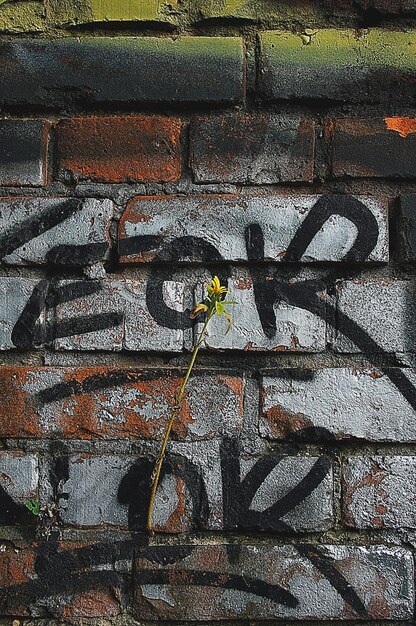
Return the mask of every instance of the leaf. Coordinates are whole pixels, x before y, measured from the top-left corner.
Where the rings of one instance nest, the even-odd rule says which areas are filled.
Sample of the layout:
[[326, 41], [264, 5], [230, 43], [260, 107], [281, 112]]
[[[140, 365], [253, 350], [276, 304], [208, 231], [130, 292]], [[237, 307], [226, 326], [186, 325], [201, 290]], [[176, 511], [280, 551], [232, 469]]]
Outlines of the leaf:
[[238, 302], [234, 301], [222, 301], [222, 304], [227, 305], [231, 305], [238, 304]]
[[225, 312], [225, 316], [227, 321], [227, 328], [225, 334], [228, 334], [232, 327], [232, 320], [230, 316], [227, 312]]
[[225, 308], [223, 302], [217, 301], [216, 301], [215, 305], [217, 314], [220, 316], [224, 314], [225, 312]]
[[33, 515], [37, 516], [40, 514], [40, 510], [41, 506], [39, 500], [34, 499], [26, 502], [25, 505]]

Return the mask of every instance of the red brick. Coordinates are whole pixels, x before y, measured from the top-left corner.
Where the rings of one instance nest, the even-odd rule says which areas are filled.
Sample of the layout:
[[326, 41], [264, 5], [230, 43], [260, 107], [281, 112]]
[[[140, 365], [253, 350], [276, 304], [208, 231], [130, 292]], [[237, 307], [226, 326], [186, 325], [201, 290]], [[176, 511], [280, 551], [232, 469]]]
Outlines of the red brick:
[[111, 183], [155, 181], [160, 182], [176, 182], [181, 176], [180, 136], [182, 123], [178, 118], [170, 118], [155, 116], [136, 116], [134, 117], [105, 117], [77, 118], [61, 121], [58, 125], [58, 146], [59, 176], [64, 179], [71, 178], [77, 180], [87, 179]]
[[35, 570], [36, 550], [34, 546], [5, 541], [4, 543], [0, 542], [0, 611], [2, 616], [15, 615], [24, 616], [29, 615], [29, 609], [27, 605], [27, 599], [23, 590], [36, 576]]
[[[127, 370], [102, 367], [84, 368], [52, 368], [2, 367], [0, 371], [0, 437], [57, 437], [82, 439], [127, 437], [161, 439], [174, 402], [175, 394], [182, 380], [173, 370]], [[188, 394], [182, 405], [180, 417], [175, 423], [174, 432], [179, 439], [208, 439], [218, 434], [217, 429], [230, 431], [241, 428], [243, 409], [243, 379], [227, 374], [206, 373], [202, 376], [194, 375], [188, 387]], [[209, 414], [221, 408], [221, 419], [217, 417], [214, 425]], [[198, 423], [198, 431], [194, 434], [191, 426]]]

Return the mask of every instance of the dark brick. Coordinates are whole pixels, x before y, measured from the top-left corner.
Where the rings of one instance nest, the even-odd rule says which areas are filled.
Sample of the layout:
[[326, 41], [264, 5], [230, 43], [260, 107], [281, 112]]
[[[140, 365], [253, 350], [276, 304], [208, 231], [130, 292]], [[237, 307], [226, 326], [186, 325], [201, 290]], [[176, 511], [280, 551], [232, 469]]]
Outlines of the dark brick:
[[416, 0], [356, 0], [356, 4], [357, 4], [364, 9], [374, 9], [383, 13], [391, 13], [395, 14], [408, 13], [412, 13], [416, 11]]
[[135, 117], [107, 117], [77, 118], [61, 121], [58, 126], [58, 146], [59, 176], [64, 179], [69, 177], [78, 180], [87, 179], [112, 183], [130, 181], [147, 181], [174, 182], [179, 179], [181, 171], [180, 138], [182, 123], [179, 119], [154, 116], [137, 116]]
[[200, 621], [238, 619], [282, 619], [288, 621], [303, 619], [329, 620], [358, 619], [411, 619], [414, 602], [413, 560], [411, 551], [396, 547], [376, 546], [369, 547], [334, 545], [234, 545], [183, 545], [142, 547], [138, 549], [135, 572], [136, 616], [139, 620], [195, 620]]
[[416, 69], [416, 61], [414, 53], [416, 42], [416, 33], [381, 29], [371, 29], [359, 35], [353, 30], [327, 29], [307, 29], [303, 32], [293, 33], [286, 31], [275, 31], [265, 32], [260, 35], [259, 88], [262, 97], [272, 100], [299, 98], [311, 100], [323, 98], [336, 101], [355, 102], [402, 102], [406, 100], [413, 104], [416, 91], [415, 83]]
[[9, 119], [0, 121], [0, 185], [18, 186], [22, 185], [33, 186], [42, 186], [46, 184], [47, 171], [47, 152], [49, 129], [49, 123], [43, 120], [16, 120]]
[[382, 119], [338, 119], [327, 122], [328, 139], [332, 136], [332, 169], [334, 177], [374, 177], [413, 178], [416, 174], [416, 119], [410, 118], [395, 117]]
[[122, 612], [124, 603], [122, 590], [129, 581], [133, 556], [133, 542], [127, 541], [100, 543], [51, 541], [28, 543], [7, 540], [1, 544], [0, 559], [0, 608], [2, 616], [28, 616], [65, 618], [80, 617], [90, 618], [112, 617]]
[[47, 40], [17, 40], [2, 43], [0, 47], [0, 103], [31, 103], [53, 107], [75, 102], [183, 102], [211, 102], [234, 103], [243, 99], [244, 70], [243, 42], [239, 37], [180, 37], [175, 39], [155, 37], [94, 37], [70, 38]]
[[397, 251], [399, 260], [406, 262], [416, 262], [416, 194], [407, 194], [400, 197], [400, 206], [397, 215], [398, 243], [399, 248]]
[[191, 156], [190, 161], [195, 180], [199, 182], [230, 182], [266, 184], [284, 181], [312, 181], [314, 169], [314, 151], [315, 125], [313, 121], [305, 118], [267, 115], [255, 116], [240, 114], [231, 116], [211, 117], [201, 117], [194, 120], [191, 127]]

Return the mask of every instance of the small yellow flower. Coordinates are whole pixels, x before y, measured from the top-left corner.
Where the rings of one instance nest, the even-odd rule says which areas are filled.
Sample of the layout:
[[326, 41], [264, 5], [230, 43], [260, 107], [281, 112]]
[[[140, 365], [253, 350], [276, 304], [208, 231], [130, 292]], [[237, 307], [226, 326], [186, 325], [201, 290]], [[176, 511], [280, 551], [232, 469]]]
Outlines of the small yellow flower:
[[227, 293], [230, 293], [225, 286], [221, 286], [218, 276], [213, 276], [215, 277], [211, 280], [211, 284], [207, 284], [206, 287], [207, 290], [209, 295], [219, 295]]
[[205, 312], [208, 310], [208, 306], [202, 303], [198, 303], [191, 312], [190, 314], [190, 318], [193, 319], [199, 315], [200, 313]]

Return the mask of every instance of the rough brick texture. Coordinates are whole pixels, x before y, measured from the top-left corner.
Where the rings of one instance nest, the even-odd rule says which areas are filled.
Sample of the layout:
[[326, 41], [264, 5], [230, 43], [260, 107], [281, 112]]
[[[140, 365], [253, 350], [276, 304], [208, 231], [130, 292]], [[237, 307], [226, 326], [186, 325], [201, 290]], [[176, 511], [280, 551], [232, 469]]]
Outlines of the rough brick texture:
[[318, 99], [322, 98], [350, 102], [375, 102], [398, 98], [410, 100], [414, 98], [414, 79], [416, 71], [416, 64], [413, 52], [416, 41], [415, 32], [407, 32], [377, 29], [371, 29], [358, 38], [353, 30], [323, 29], [310, 29], [296, 34], [285, 31], [266, 32], [260, 34], [260, 93], [266, 99], [276, 100], [296, 98]]
[[0, 200], [0, 246], [2, 257], [2, 262], [8, 265], [56, 264], [82, 266], [105, 260], [108, 256], [110, 245], [109, 229], [113, 211], [112, 201], [89, 199], [83, 200], [72, 198], [37, 199], [27, 198], [7, 198]]
[[406, 118], [388, 117], [384, 119], [339, 119], [328, 122], [328, 127], [333, 136], [332, 141], [332, 165], [334, 177], [374, 177], [411, 178], [415, 176], [416, 168], [415, 146], [416, 142], [416, 119]]
[[37, 39], [3, 42], [0, 47], [0, 102], [13, 104], [31, 103], [60, 107], [76, 102], [142, 102], [146, 103], [193, 102], [218, 102], [231, 104], [241, 101], [243, 96], [244, 70], [243, 45], [240, 37], [184, 37], [175, 39], [150, 37], [89, 37], [46, 40]]
[[[184, 258], [194, 262], [227, 261], [275, 261], [286, 262], [343, 261], [347, 257], [349, 261], [388, 261], [387, 208], [384, 200], [378, 202], [369, 197], [355, 197], [345, 194], [330, 194], [322, 196], [306, 195], [272, 195], [268, 196], [229, 195], [217, 196], [199, 196], [139, 197], [131, 201], [120, 219], [119, 240], [119, 254], [122, 263], [167, 262], [175, 250], [183, 253]], [[372, 236], [374, 245], [371, 250], [357, 245], [357, 230], [360, 226], [367, 230], [367, 243]], [[259, 233], [264, 234], [261, 246]]]
[[[0, 381], [0, 625], [17, 626], [172, 624], [255, 626], [271, 621], [297, 626], [353, 624], [413, 626], [415, 613], [414, 564], [416, 540], [416, 334], [415, 330], [416, 194], [416, 0], [0, 0]], [[227, 290], [225, 306], [233, 321], [229, 325], [218, 300], [213, 319], [190, 315], [197, 304], [209, 304], [207, 286], [215, 276]], [[148, 520], [152, 483], [165, 434], [169, 434], [152, 514]], [[196, 342], [199, 349], [190, 378], [186, 376]]]
[[180, 134], [182, 123], [177, 119], [139, 116], [141, 117], [113, 117], [81, 118], [62, 121], [58, 127], [58, 156], [60, 177], [64, 179], [69, 177], [78, 180], [87, 179], [112, 183], [131, 181], [176, 181], [180, 176], [181, 169], [180, 154]]
[[286, 181], [312, 181], [314, 174], [314, 122], [306, 118], [293, 118], [286, 116], [264, 115], [260, 116], [238, 115], [229, 116], [197, 118], [192, 124], [191, 133], [191, 168], [197, 182], [227, 182], [264, 184]]
[[416, 259], [416, 194], [406, 194], [401, 197], [399, 210], [398, 211], [396, 227], [398, 236], [398, 246], [397, 255], [400, 260], [406, 262], [414, 262]]
[[337, 287], [337, 321], [334, 342], [335, 349], [341, 352], [416, 352], [416, 337], [413, 323], [415, 312], [414, 285], [413, 281], [404, 281], [389, 279], [377, 281], [341, 281]]
[[348, 460], [344, 467], [343, 501], [345, 521], [350, 526], [358, 528], [387, 528], [414, 527], [416, 522], [415, 497], [415, 485], [416, 457], [378, 457], [355, 457]]
[[246, 545], [236, 549], [226, 546], [187, 546], [172, 548], [170, 555], [163, 546], [139, 549], [136, 565], [136, 609], [139, 619], [180, 620], [185, 614], [188, 620], [209, 620], [245, 618], [256, 619], [337, 619], [368, 617], [375, 619], [387, 616], [392, 619], [411, 619], [411, 596], [414, 585], [408, 586], [409, 575], [413, 569], [411, 554], [404, 549], [375, 546], [368, 548], [311, 545], [268, 547]]
[[[88, 368], [4, 368], [0, 370], [1, 381], [2, 413], [0, 430], [2, 437], [47, 437], [91, 439], [96, 438], [114, 439], [119, 437], [160, 439], [174, 404], [174, 393], [182, 379], [173, 370], [145, 370], [98, 367]], [[174, 426], [175, 436], [181, 439], [199, 440], [238, 432], [242, 428], [244, 383], [242, 379], [227, 373], [215, 375], [203, 371], [192, 377], [188, 394], [181, 410], [181, 418]], [[218, 414], [216, 402], [221, 404], [222, 410]]]
[[265, 372], [262, 379], [261, 396], [260, 432], [263, 436], [276, 439], [323, 440], [354, 438], [372, 441], [393, 441], [412, 442], [416, 441], [416, 432], [412, 418], [415, 408], [413, 389], [416, 382], [415, 372], [411, 369], [389, 368], [383, 371], [375, 369], [341, 369], [330, 368], [316, 370], [288, 369], [275, 372]]
[[42, 120], [20, 120], [2, 119], [0, 123], [0, 185], [11, 186], [44, 186], [47, 181], [47, 155], [49, 124]]

